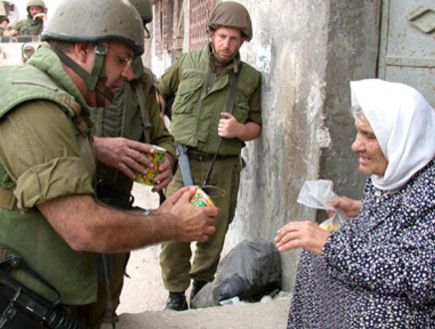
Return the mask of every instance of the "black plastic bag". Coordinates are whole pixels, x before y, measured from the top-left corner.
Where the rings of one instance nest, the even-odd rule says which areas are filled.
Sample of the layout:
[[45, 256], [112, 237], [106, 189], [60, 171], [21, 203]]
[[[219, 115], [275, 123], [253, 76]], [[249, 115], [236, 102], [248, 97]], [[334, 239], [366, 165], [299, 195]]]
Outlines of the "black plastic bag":
[[229, 252], [223, 259], [219, 265], [214, 283], [213, 292], [214, 299], [218, 302], [238, 296], [240, 300], [249, 301], [258, 301], [264, 296], [281, 287], [281, 264], [280, 255], [273, 242], [263, 241], [245, 241], [240, 243]]

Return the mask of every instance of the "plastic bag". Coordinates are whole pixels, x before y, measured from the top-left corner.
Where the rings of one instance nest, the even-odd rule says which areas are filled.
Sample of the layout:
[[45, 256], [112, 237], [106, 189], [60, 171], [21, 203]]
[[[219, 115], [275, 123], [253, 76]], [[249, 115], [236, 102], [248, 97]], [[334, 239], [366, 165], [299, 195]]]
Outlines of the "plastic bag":
[[242, 301], [246, 301], [250, 302], [259, 301], [262, 297], [280, 289], [281, 285], [281, 261], [280, 254], [273, 243], [264, 240], [250, 241], [244, 240], [235, 246], [220, 262], [216, 273], [214, 281], [204, 286], [192, 300], [193, 308], [198, 308], [218, 305], [237, 296]]
[[320, 225], [320, 227], [330, 232], [335, 231], [346, 217], [340, 209], [337, 209], [328, 205], [327, 202], [338, 197], [333, 190], [333, 182], [329, 180], [314, 180], [310, 181], [306, 181], [301, 189], [298, 197], [297, 202], [311, 208], [319, 209], [324, 210], [335, 210], [335, 215], [322, 222]]

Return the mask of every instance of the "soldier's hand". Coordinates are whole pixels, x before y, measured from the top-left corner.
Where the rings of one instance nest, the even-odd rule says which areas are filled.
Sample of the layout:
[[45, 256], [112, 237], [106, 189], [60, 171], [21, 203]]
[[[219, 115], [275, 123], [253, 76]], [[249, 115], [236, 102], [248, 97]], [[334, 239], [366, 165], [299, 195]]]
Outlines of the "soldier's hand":
[[233, 138], [238, 137], [238, 133], [240, 132], [243, 127], [243, 125], [237, 121], [235, 117], [231, 114], [227, 112], [222, 112], [221, 114], [221, 118], [218, 125], [218, 134], [220, 137], [227, 138]]
[[153, 178], [157, 184], [153, 187], [152, 191], [159, 191], [166, 187], [170, 182], [172, 179], [172, 171], [174, 163], [174, 160], [173, 160], [171, 155], [167, 153], [164, 158], [164, 160], [160, 165], [158, 169], [159, 170], [159, 174]]
[[182, 188], [166, 200], [156, 212], [164, 211], [174, 218], [175, 230], [175, 240], [187, 242], [192, 241], [198, 241], [203, 242], [208, 241], [209, 237], [215, 233], [214, 220], [219, 213], [219, 209], [210, 207], [204, 208], [195, 206], [190, 202], [196, 190], [196, 187], [191, 187], [187, 188]]
[[154, 163], [142, 155], [145, 153], [152, 153], [153, 151], [151, 145], [142, 143], [124, 138], [120, 137], [93, 137], [93, 148], [97, 160], [107, 166], [112, 167], [120, 171], [132, 179], [136, 176], [135, 172], [146, 173], [147, 168], [152, 168]]

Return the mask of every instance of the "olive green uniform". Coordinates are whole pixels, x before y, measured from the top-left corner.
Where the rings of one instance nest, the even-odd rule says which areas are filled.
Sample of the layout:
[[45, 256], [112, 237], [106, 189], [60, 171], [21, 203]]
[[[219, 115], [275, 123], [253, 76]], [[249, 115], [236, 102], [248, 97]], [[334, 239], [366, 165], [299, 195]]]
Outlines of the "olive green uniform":
[[[57, 289], [61, 295], [61, 302], [69, 306], [68, 310], [92, 327], [97, 329], [104, 313], [105, 299], [98, 297], [103, 289], [99, 289], [96, 255], [92, 253], [74, 251], [66, 243], [52, 228], [36, 207], [40, 203], [59, 197], [78, 194], [94, 194], [92, 182], [95, 167], [91, 145], [89, 141], [90, 131], [89, 109], [72, 81], [64, 72], [61, 62], [47, 44], [43, 45], [29, 61], [29, 65], [23, 67], [7, 66], [0, 68], [0, 91], [2, 95], [0, 102], [0, 244], [14, 250], [24, 258], [26, 262]], [[33, 289], [45, 296], [50, 297], [46, 288], [26, 273], [17, 271], [14, 275]]]
[[[157, 101], [154, 75], [151, 71], [144, 67], [139, 56], [133, 60], [133, 80], [124, 83], [122, 88], [116, 93], [112, 105], [106, 108], [93, 108], [90, 112], [95, 125], [92, 129], [92, 134], [101, 137], [124, 137], [131, 140], [157, 145], [166, 149], [167, 153], [171, 155], [174, 160], [176, 159], [174, 140], [172, 136], [168, 131], [160, 115], [160, 107]], [[113, 168], [97, 163], [97, 198], [110, 205], [124, 209], [131, 209], [132, 203], [131, 192], [133, 181], [127, 176]], [[123, 278], [129, 254], [116, 254], [111, 257], [112, 267], [112, 278], [114, 285], [113, 297], [114, 309], [119, 305], [119, 299], [123, 283]]]
[[18, 34], [23, 36], [30, 35], [28, 36], [35, 35], [40, 35], [43, 29], [43, 21], [38, 19], [39, 20], [33, 20], [31, 16], [28, 16], [27, 18], [19, 21], [12, 25], [13, 26], [8, 27], [9, 30], [15, 30], [19, 33]]
[[[217, 129], [222, 112], [226, 111], [227, 103], [235, 71], [239, 71], [240, 75], [235, 98], [233, 114], [239, 123], [251, 121], [261, 124], [261, 78], [260, 73], [247, 64], [240, 61], [239, 55], [226, 67], [220, 77], [215, 74], [213, 56], [210, 45], [199, 51], [184, 54], [164, 73], [159, 83], [160, 92], [166, 98], [176, 93], [172, 110], [171, 130], [176, 142], [190, 147], [188, 152], [192, 174], [195, 184], [201, 185], [206, 177], [220, 140]], [[186, 290], [190, 283], [190, 279], [212, 281], [218, 264], [228, 226], [233, 219], [236, 206], [241, 167], [240, 153], [245, 144], [237, 138], [223, 140], [209, 184], [225, 189], [224, 196], [215, 201], [221, 211], [216, 221], [216, 232], [207, 243], [196, 243], [196, 249], [192, 264], [190, 260], [192, 253], [189, 243], [171, 241], [163, 243], [160, 258], [164, 287], [171, 292], [181, 292]], [[179, 168], [166, 192], [170, 195], [184, 185]]]

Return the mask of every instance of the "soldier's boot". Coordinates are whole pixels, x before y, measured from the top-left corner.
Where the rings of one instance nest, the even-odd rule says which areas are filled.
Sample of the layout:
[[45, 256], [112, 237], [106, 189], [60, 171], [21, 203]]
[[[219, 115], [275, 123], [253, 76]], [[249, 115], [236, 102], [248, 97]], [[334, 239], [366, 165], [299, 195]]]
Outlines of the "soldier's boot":
[[166, 302], [165, 310], [181, 311], [189, 309], [188, 308], [187, 301], [185, 296], [185, 292], [169, 292], [169, 294], [168, 298]]
[[192, 305], [192, 301], [193, 299], [196, 295], [208, 282], [204, 280], [193, 280], [192, 285], [191, 291], [190, 293], [189, 304]]

